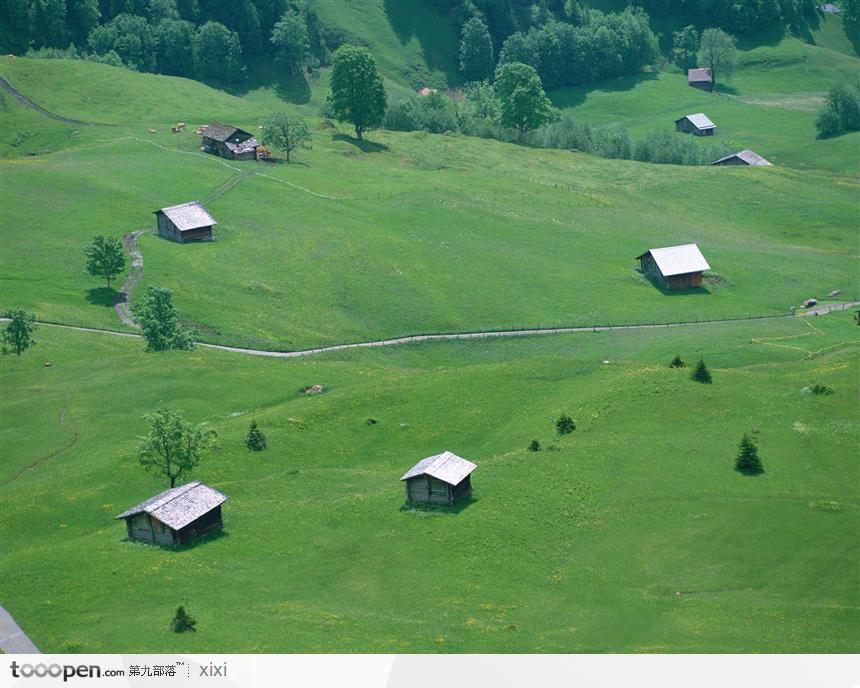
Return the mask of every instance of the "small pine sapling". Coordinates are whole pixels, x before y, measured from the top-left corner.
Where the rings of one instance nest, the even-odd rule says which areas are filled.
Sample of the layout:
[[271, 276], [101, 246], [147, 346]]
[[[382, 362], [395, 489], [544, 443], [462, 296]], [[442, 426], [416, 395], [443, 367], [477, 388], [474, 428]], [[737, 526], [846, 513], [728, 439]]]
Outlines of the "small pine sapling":
[[182, 633], [188, 631], [196, 631], [195, 627], [196, 622], [186, 611], [181, 604], [177, 609], [174, 617], [171, 622], [171, 630], [177, 633]]
[[701, 357], [697, 363], [696, 366], [691, 375], [692, 379], [698, 382], [707, 384], [712, 382], [712, 377], [703, 359]]
[[757, 447], [749, 435], [745, 434], [740, 443], [735, 465], [735, 470], [745, 475], [758, 475], [764, 472], [763, 466], [757, 452]]
[[674, 368], [682, 368], [687, 366], [681, 358], [679, 354], [676, 354], [674, 358], [670, 361], [669, 367]]
[[256, 420], [252, 420], [248, 433], [245, 440], [245, 445], [249, 451], [261, 451], [267, 448], [267, 440], [263, 432], [257, 426]]

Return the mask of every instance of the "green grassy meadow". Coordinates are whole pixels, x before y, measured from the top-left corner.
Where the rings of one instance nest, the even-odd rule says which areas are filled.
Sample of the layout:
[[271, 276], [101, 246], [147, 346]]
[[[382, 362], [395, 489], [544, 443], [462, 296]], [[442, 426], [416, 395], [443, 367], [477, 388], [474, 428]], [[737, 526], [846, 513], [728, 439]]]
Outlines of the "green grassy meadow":
[[[858, 331], [849, 310], [829, 315], [654, 329], [411, 344], [283, 360], [208, 349], [147, 355], [140, 340], [39, 325], [36, 347], [22, 356], [0, 355], [0, 600], [44, 652], [857, 652], [860, 648], [860, 510]], [[695, 90], [674, 70], [549, 94], [557, 104], [592, 125], [624, 125], [634, 138], [701, 109], [719, 125], [718, 139], [754, 149], [776, 165], [771, 168], [680, 167], [620, 161], [453, 135], [373, 131], [363, 143], [316, 113], [327, 91], [327, 72], [298, 85], [251, 84], [230, 94], [190, 81], [74, 61], [0, 58], [0, 74], [49, 111], [100, 125], [64, 125], [0, 97], [0, 310], [23, 307], [45, 321], [120, 330], [112, 292], [84, 272], [83, 246], [94, 236], [154, 227], [154, 209], [206, 197], [236, 175], [254, 172], [207, 207], [218, 221], [215, 242], [181, 246], [145, 233], [139, 241], [146, 267], [136, 295], [152, 284], [172, 288], [179, 313], [204, 341], [269, 349], [293, 349], [418, 333], [548, 325], [662, 322], [784, 313], [808, 297], [858, 298], [858, 134], [816, 142], [812, 121], [829, 82], [856, 74], [858, 61], [840, 25], [825, 17], [804, 42], [788, 37], [744, 46], [731, 88], [713, 96]], [[128, 542], [114, 515], [168, 487], [137, 465], [136, 438], [147, 430], [142, 417], [163, 402], [218, 434], [218, 445], [192, 475], [228, 495], [223, 536], [174, 551]], [[320, 3], [320, 17], [372, 46], [391, 93], [445, 81], [455, 67], [456, 36], [451, 19], [422, 4], [413, 15], [376, 0], [363, 13], [347, 2]], [[202, 154], [192, 128], [217, 118], [254, 132], [271, 109], [305, 114], [313, 127], [313, 150], [296, 152], [294, 164], [235, 163]], [[406, 509], [400, 476], [419, 459], [448, 449], [478, 463], [471, 502], [453, 509]], [[664, 293], [636, 271], [635, 257], [650, 247], [697, 242], [712, 267], [703, 289]], [[767, 472], [753, 479], [732, 470], [743, 433], [753, 433]], [[677, 352], [691, 365], [702, 355], [715, 375], [710, 386], [666, 365]], [[167, 624], [180, 603], [198, 620], [198, 633], [174, 635]], [[269, 450], [251, 455], [241, 442], [253, 418], [269, 438]], [[572, 436], [557, 437], [553, 421], [565, 411], [578, 423]], [[833, 387], [833, 395], [808, 394], [815, 383]], [[326, 392], [308, 397], [299, 391], [315, 383]], [[170, 134], [170, 123], [187, 122], [185, 134]], [[535, 437], [545, 450], [525, 451]]]
[[[144, 356], [139, 341], [41, 327], [38, 348], [23, 357], [0, 358], [5, 385], [17, 393], [3, 395], [2, 519], [4, 602], [41, 648], [52, 651], [529, 652], [605, 651], [853, 652], [858, 650], [858, 481], [853, 445], [858, 434], [857, 328], [846, 313], [812, 319], [474, 342], [440, 343], [281, 361], [210, 351]], [[181, 552], [127, 543], [114, 515], [165, 486], [137, 466], [134, 437], [144, 432], [141, 414], [164, 401], [219, 433], [219, 449], [205, 458], [194, 476], [227, 493], [224, 536]], [[404, 511], [400, 475], [420, 458], [447, 448], [478, 462], [473, 503], [451, 511]], [[735, 448], [744, 431], [754, 432], [767, 473], [755, 479], [732, 471]], [[676, 351], [690, 362], [701, 352], [713, 370], [714, 384], [704, 387], [665, 365]], [[197, 617], [199, 633], [176, 637], [166, 623], [181, 602]], [[271, 449], [252, 456], [240, 443], [252, 417], [267, 434]], [[574, 416], [578, 429], [569, 437], [555, 437], [553, 419], [564, 410]], [[72, 431], [81, 434], [76, 445], [14, 478], [16, 473], [67, 442]], [[832, 396], [806, 396], [802, 389], [817, 382], [833, 387]], [[318, 382], [326, 392], [306, 398], [299, 389]], [[525, 452], [531, 438], [541, 439], [544, 452]], [[422, 591], [424, 614], [415, 610], [416, 591]]]

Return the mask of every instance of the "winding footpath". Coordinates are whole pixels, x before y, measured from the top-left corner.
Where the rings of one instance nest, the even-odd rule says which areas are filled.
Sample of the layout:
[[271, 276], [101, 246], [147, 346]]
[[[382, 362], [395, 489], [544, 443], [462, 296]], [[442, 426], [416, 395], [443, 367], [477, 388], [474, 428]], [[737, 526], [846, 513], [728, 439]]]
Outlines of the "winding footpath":
[[110, 124], [103, 124], [69, 118], [51, 112], [34, 102], [22, 93], [5, 78], [0, 75], [0, 88], [8, 93], [18, 103], [26, 107], [36, 111], [49, 118], [63, 123], [87, 126], [115, 126]]
[[9, 612], [0, 605], [0, 649], [6, 654], [40, 654], [39, 650], [26, 634], [15, 621]]

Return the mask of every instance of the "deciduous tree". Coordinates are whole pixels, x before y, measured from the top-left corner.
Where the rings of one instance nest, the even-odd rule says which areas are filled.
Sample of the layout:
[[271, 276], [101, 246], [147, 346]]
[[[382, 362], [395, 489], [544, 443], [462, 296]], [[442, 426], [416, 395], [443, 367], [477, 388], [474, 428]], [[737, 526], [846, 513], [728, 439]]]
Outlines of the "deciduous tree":
[[263, 122], [262, 141], [268, 146], [285, 151], [287, 162], [290, 162], [291, 152], [299, 148], [311, 149], [311, 133], [306, 121], [300, 117], [281, 112], [274, 112]]
[[87, 260], [86, 267], [88, 274], [105, 279], [109, 288], [113, 278], [125, 271], [126, 264], [124, 251], [121, 241], [115, 237], [105, 236], [96, 236], [84, 249]]
[[310, 53], [310, 44], [307, 26], [303, 17], [293, 10], [287, 10], [274, 26], [270, 40], [274, 48], [276, 61], [288, 67], [292, 75], [300, 73], [307, 64]]
[[459, 63], [461, 72], [466, 82], [480, 81], [491, 78], [495, 64], [492, 40], [486, 25], [478, 17], [473, 17], [463, 24], [459, 49]]
[[386, 106], [386, 95], [381, 77], [377, 71], [373, 57], [367, 48], [343, 45], [332, 56], [332, 70], [330, 80], [331, 90], [329, 101], [333, 115], [339, 121], [351, 123], [354, 127], [357, 139], [361, 140], [365, 131], [381, 125], [385, 114]]
[[734, 70], [736, 58], [735, 40], [729, 35], [720, 29], [710, 28], [704, 30], [701, 35], [699, 53], [699, 63], [708, 67], [711, 71], [712, 83], [716, 86], [718, 74], [727, 78]]
[[521, 63], [510, 63], [501, 66], [496, 72], [494, 88], [500, 104], [499, 122], [503, 126], [514, 128], [517, 133], [517, 141], [521, 141], [525, 132], [539, 127], [544, 124], [557, 121], [560, 116], [552, 106], [543, 89], [540, 78], [534, 68]]
[[35, 316], [24, 311], [24, 310], [17, 309], [7, 312], [6, 317], [10, 318], [3, 331], [2, 338], [4, 343], [10, 346], [13, 352], [19, 356], [25, 351], [36, 344], [31, 335], [34, 331]]
[[202, 453], [213, 446], [215, 435], [214, 430], [206, 433], [188, 423], [179, 414], [162, 405], [156, 412], [143, 416], [150, 428], [148, 435], [138, 437], [138, 446], [137, 451], [140, 464], [147, 470], [167, 478], [172, 489], [178, 480], [192, 471], [198, 464]]
[[132, 310], [140, 326], [142, 334], [146, 342], [146, 350], [151, 352], [172, 349], [192, 349], [194, 345], [193, 338], [193, 332], [184, 328], [180, 323], [172, 299], [172, 293], [169, 289], [150, 286], [142, 298], [134, 304]]

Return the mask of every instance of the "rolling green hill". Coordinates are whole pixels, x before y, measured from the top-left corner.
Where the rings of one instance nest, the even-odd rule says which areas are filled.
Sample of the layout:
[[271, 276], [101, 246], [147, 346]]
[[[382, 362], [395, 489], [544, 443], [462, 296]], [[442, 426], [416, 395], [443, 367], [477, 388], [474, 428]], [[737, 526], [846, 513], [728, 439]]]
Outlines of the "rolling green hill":
[[[3, 398], [0, 535], [4, 602], [42, 650], [54, 652], [662, 652], [854, 652], [858, 651], [857, 489], [854, 444], [858, 433], [857, 328], [847, 313], [804, 320], [424, 345], [349, 353], [285, 362], [210, 351], [145, 356], [138, 341], [41, 328], [38, 347], [21, 358], [2, 356]], [[219, 450], [204, 458], [194, 476], [227, 494], [224, 536], [178, 553], [126, 542], [114, 515], [166, 487], [137, 466], [134, 437], [146, 431], [140, 416], [164, 401], [218, 434]], [[474, 502], [450, 511], [403, 510], [402, 474], [417, 460], [447, 448], [477, 462]], [[756, 479], [732, 471], [737, 443], [743, 431], [755, 433], [766, 473]], [[690, 362], [702, 351], [715, 376], [706, 387], [665, 365], [677, 351]], [[175, 636], [167, 622], [180, 603], [198, 619], [197, 633]], [[240, 443], [253, 417], [268, 436], [270, 449], [251, 455]], [[573, 414], [578, 429], [569, 437], [555, 437], [553, 421], [563, 411]], [[802, 391], [815, 383], [830, 385], [836, 393], [817, 397]], [[431, 599], [432, 614], [415, 611], [416, 590]], [[327, 391], [309, 398], [298, 390], [321, 383]], [[545, 446], [538, 454], [524, 450], [533, 437]], [[78, 433], [76, 445], [51, 457]]]

